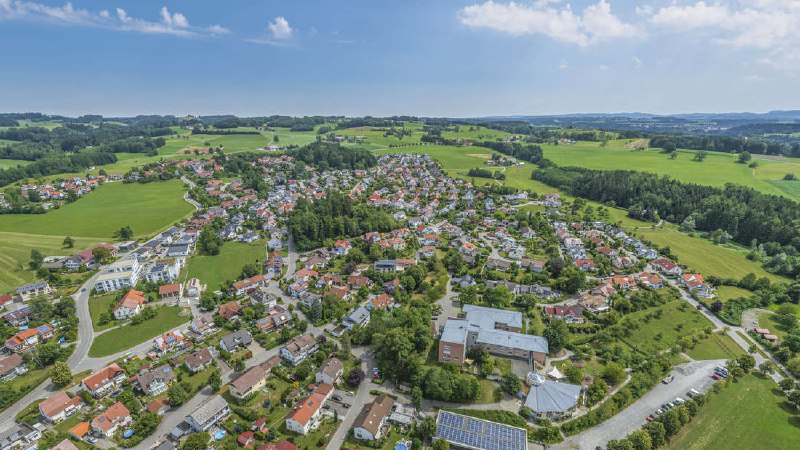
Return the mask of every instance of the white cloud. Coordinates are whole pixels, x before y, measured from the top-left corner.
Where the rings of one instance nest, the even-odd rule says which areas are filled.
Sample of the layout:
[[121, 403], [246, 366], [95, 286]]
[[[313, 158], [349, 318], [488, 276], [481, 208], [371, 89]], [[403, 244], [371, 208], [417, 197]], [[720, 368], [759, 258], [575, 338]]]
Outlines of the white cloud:
[[565, 70], [565, 69], [569, 68], [569, 64], [564, 60], [561, 60], [557, 67], [561, 70]]
[[14, 20], [40, 22], [77, 26], [82, 26], [106, 29], [110, 30], [148, 34], [162, 34], [188, 38], [228, 34], [229, 30], [217, 25], [202, 27], [192, 26], [184, 15], [178, 12], [172, 13], [165, 7], [160, 10], [161, 21], [150, 21], [129, 16], [125, 10], [120, 8], [116, 8], [116, 15], [111, 15], [107, 9], [96, 12], [84, 9], [76, 9], [71, 3], [67, 3], [60, 7], [53, 7], [34, 2], [21, 0], [0, 0], [0, 20]]
[[293, 37], [294, 31], [293, 29], [285, 18], [281, 16], [276, 17], [269, 23], [268, 28], [271, 34], [274, 39], [283, 41], [291, 39]]
[[793, 67], [800, 70], [800, 56], [796, 50], [800, 44], [800, 29], [796, 25], [800, 20], [800, 0], [744, 0], [736, 1], [728, 0], [708, 4], [702, 1], [680, 7], [675, 4], [655, 10], [649, 20], [657, 29], [706, 39], [715, 44], [735, 49], [751, 49], [761, 51], [760, 62], [779, 69]]
[[643, 62], [642, 61], [639, 57], [635, 56], [633, 56], [631, 60], [632, 60], [632, 62], [634, 69], [639, 69], [643, 66]]
[[570, 6], [556, 6], [554, 1], [541, 1], [531, 4], [523, 4], [512, 1], [507, 3], [499, 3], [489, 0], [483, 3], [465, 7], [459, 11], [458, 16], [462, 24], [471, 28], [486, 28], [516, 36], [541, 34], [558, 41], [575, 44], [583, 47], [599, 42], [613, 39], [638, 36], [642, 33], [636, 26], [623, 21], [612, 13], [610, 4], [604, 0], [586, 7], [581, 13], [574, 13]]

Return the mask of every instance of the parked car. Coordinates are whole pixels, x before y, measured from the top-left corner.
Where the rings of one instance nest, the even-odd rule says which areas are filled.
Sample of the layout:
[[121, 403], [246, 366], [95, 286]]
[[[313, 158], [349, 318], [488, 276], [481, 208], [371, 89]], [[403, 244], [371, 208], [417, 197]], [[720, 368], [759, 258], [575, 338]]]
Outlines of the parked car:
[[685, 402], [685, 400], [679, 397], [675, 397], [677, 398], [673, 401], [678, 405], [686, 403]]
[[717, 380], [721, 380], [722, 378], [721, 376], [715, 373], [711, 376], [712, 379]]
[[667, 384], [671, 383], [674, 379], [674, 376], [672, 375], [670, 375], [661, 380], [663, 384]]
[[353, 391], [348, 391], [346, 394], [349, 396], [353, 396], [355, 395]]
[[338, 401], [342, 401], [342, 397], [340, 395], [336, 394], [335, 393], [332, 397], [332, 399]]
[[698, 391], [694, 389], [690, 389], [686, 394], [688, 397], [693, 398], [699, 395], [701, 395]]
[[651, 422], [655, 420], [655, 419], [652, 415], [648, 415], [646, 418], [647, 423], [648, 422]]

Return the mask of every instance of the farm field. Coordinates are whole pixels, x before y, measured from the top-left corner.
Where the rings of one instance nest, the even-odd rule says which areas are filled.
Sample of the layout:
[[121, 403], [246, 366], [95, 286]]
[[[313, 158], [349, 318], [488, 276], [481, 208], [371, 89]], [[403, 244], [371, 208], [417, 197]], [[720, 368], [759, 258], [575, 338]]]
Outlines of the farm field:
[[769, 181], [780, 180], [788, 173], [800, 171], [800, 161], [789, 160], [781, 161], [758, 159], [758, 167], [753, 169], [744, 164], [737, 163], [735, 155], [718, 152], [709, 152], [704, 162], [691, 161], [697, 151], [693, 150], [678, 150], [678, 156], [674, 161], [657, 149], [639, 151], [624, 146], [629, 140], [608, 141], [607, 147], [601, 148], [599, 142], [587, 142], [583, 141], [569, 145], [541, 144], [545, 157], [562, 166], [577, 166], [604, 170], [627, 169], [666, 175], [680, 181], [721, 187], [728, 183], [735, 183], [750, 187], [764, 193], [778, 195], [793, 196]]
[[785, 396], [779, 393], [777, 386], [771, 379], [762, 378], [755, 375], [748, 375], [723, 389], [720, 393], [710, 395], [709, 401], [700, 409], [698, 414], [673, 437], [667, 447], [672, 450], [690, 450], [735, 448], [748, 449], [762, 448], [781, 449], [800, 448], [800, 418], [796, 410], [787, 405]]
[[[69, 255], [99, 241], [95, 239], [74, 236], [75, 241], [75, 248], [71, 249], [64, 248], [62, 244], [64, 236], [37, 235], [22, 233], [0, 232], [0, 293], [8, 292], [23, 284], [35, 281], [37, 275], [27, 267], [31, 250], [35, 248], [47, 256], [64, 255]], [[1, 221], [12, 216], [0, 216]]]
[[0, 216], [0, 232], [10, 232], [41, 235], [50, 235], [80, 237], [96, 237], [100, 239], [111, 239], [115, 231], [124, 226], [130, 225], [136, 237], [148, 236], [166, 227], [190, 213], [194, 208], [182, 199], [184, 185], [178, 180], [141, 184], [110, 183], [99, 188], [78, 201], [40, 215], [10, 215]]
[[127, 325], [113, 329], [101, 334], [95, 338], [89, 351], [89, 357], [100, 357], [112, 355], [151, 339], [190, 320], [190, 315], [182, 314], [181, 308], [164, 306], [158, 308], [157, 315], [153, 318], [145, 321], [138, 325]]
[[239, 276], [244, 265], [252, 262], [263, 261], [265, 254], [265, 243], [262, 239], [252, 243], [226, 242], [222, 246], [219, 254], [214, 256], [197, 255], [189, 259], [186, 271], [188, 278], [197, 278], [211, 290], [217, 290], [224, 282], [236, 280]]

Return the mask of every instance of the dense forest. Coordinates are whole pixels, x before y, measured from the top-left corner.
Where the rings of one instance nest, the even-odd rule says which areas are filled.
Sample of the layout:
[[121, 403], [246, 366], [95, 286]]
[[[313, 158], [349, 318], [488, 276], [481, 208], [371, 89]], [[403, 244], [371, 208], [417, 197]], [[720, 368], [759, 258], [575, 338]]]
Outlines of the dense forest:
[[357, 204], [342, 194], [329, 192], [326, 198], [311, 202], [301, 198], [288, 220], [288, 228], [299, 250], [304, 251], [332, 244], [332, 239], [347, 238], [358, 236], [370, 231], [387, 232], [398, 226], [397, 222], [388, 214], [376, 208], [361, 204]]
[[299, 160], [320, 170], [365, 169], [375, 166], [377, 161], [373, 153], [366, 150], [350, 148], [344, 147], [337, 143], [317, 141], [299, 149], [287, 152], [287, 154]]
[[795, 226], [800, 216], [800, 204], [790, 199], [760, 193], [750, 188], [729, 184], [722, 188], [682, 183], [666, 177], [653, 174], [622, 170], [606, 171], [572, 167], [550, 167], [534, 170], [532, 178], [563, 190], [572, 195], [628, 209], [629, 214], [638, 218], [656, 220], [661, 219], [680, 224], [684, 229], [711, 232], [720, 230], [742, 245], [770, 249], [773, 255], [781, 253], [791, 256], [797, 255], [800, 248], [800, 230]]
[[797, 147], [793, 150], [791, 146], [774, 142], [766, 142], [754, 139], [745, 139], [736, 137], [722, 136], [711, 136], [707, 135], [701, 136], [677, 135], [657, 135], [650, 138], [650, 146], [655, 148], [670, 149], [676, 148], [737, 153], [744, 151], [757, 154], [791, 154], [797, 151]]

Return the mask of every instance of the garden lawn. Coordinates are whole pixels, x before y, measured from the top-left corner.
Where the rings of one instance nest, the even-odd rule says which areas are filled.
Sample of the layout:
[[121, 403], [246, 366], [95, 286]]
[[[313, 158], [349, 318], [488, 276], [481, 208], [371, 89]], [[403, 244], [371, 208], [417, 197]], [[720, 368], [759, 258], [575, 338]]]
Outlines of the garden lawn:
[[776, 320], [776, 314], [768, 313], [757, 313], [758, 325], [759, 328], [764, 328], [769, 329], [771, 333], [777, 336], [781, 339], [785, 338], [789, 332], [784, 325], [780, 323]]
[[187, 315], [181, 315], [181, 307], [159, 307], [156, 316], [138, 325], [126, 325], [103, 333], [95, 338], [89, 352], [90, 357], [101, 357], [115, 354], [131, 348], [141, 343], [149, 340], [169, 330], [187, 322], [191, 317]]
[[733, 359], [745, 353], [743, 349], [726, 334], [718, 334], [714, 333], [699, 343], [692, 349], [685, 352], [688, 356], [696, 360], [729, 359]]
[[75, 202], [43, 214], [0, 215], [0, 232], [12, 232], [52, 236], [95, 237], [111, 239], [117, 230], [127, 225], [131, 226], [136, 237], [146, 237], [166, 228], [176, 221], [188, 215], [194, 208], [183, 199], [184, 186], [179, 180], [138, 184], [108, 183]]
[[724, 389], [719, 394], [711, 394], [708, 401], [690, 423], [684, 426], [666, 447], [672, 450], [728, 449], [793, 449], [800, 448], [800, 417], [795, 409], [786, 404], [786, 397], [780, 393], [776, 384], [770, 379], [761, 378], [754, 375], [748, 375]]
[[118, 324], [113, 320], [104, 325], [98, 325], [100, 314], [107, 313], [110, 311], [110, 305], [115, 304], [116, 293], [112, 294], [89, 298], [89, 309], [93, 325], [95, 331], [101, 331], [115, 326]]
[[189, 278], [197, 278], [211, 290], [216, 290], [225, 282], [238, 279], [244, 265], [258, 261], [263, 261], [265, 254], [265, 243], [262, 239], [252, 243], [226, 242], [222, 245], [219, 254], [214, 256], [198, 255], [189, 259], [186, 271]]
[[[73, 237], [76, 241], [73, 249], [63, 248], [62, 243], [65, 236], [52, 236], [21, 233], [0, 232], [0, 293], [8, 292], [23, 284], [32, 282], [36, 280], [36, 273], [29, 268], [30, 254], [32, 249], [37, 249], [47, 256], [61, 255], [67, 256], [99, 242], [97, 239]], [[14, 218], [8, 215], [0, 217], [0, 222], [7, 218]]]

